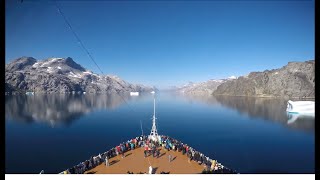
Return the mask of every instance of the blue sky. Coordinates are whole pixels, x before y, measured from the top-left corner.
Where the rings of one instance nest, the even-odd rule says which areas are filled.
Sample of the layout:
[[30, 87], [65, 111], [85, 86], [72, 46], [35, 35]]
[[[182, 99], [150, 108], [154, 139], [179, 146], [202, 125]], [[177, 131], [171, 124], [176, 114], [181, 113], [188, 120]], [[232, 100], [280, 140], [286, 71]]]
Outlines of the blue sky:
[[[162, 88], [184, 84], [190, 81], [196, 82], [229, 77], [233, 75], [238, 76], [245, 75], [252, 71], [260, 71], [282, 67], [290, 61], [302, 61], [314, 59], [314, 25], [314, 0], [276, 1], [252, 1], [155, 1], [151, 2], [141, 1], [134, 2], [130, 1], [59, 1], [62, 10], [80, 38], [104, 73], [117, 75], [123, 79], [130, 82], [156, 86]], [[49, 1], [24, 0], [22, 4], [17, 0], [6, 1], [5, 63], [22, 56], [31, 56], [40, 60], [51, 57], [72, 57], [77, 63], [99, 74], [98, 69], [79, 45], [53, 3]]]

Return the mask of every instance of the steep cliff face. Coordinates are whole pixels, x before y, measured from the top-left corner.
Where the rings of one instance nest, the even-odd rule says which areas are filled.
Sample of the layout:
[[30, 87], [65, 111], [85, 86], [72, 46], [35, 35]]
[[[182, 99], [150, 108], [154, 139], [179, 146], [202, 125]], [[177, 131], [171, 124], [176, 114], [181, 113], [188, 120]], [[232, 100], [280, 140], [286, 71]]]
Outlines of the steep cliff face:
[[268, 70], [261, 72], [253, 72], [246, 76], [242, 76], [237, 79], [230, 81], [225, 82], [218, 86], [216, 90], [211, 94], [216, 95], [221, 95], [244, 96], [262, 96], [285, 97], [295, 97], [310, 98], [314, 98], [315, 92], [315, 71], [314, 60], [303, 62], [290, 62], [285, 66], [279, 69]]
[[66, 58], [51, 58], [39, 61], [31, 57], [21, 57], [6, 65], [5, 70], [5, 74], [6, 92], [21, 92], [32, 91], [40, 93], [69, 93], [73, 91], [78, 92], [99, 93], [114, 93], [118, 92], [123, 93], [133, 91], [137, 91], [141, 92], [146, 91], [151, 91], [155, 88], [146, 86], [128, 83], [116, 76], [108, 75], [98, 75], [86, 69], [75, 62], [70, 57]]

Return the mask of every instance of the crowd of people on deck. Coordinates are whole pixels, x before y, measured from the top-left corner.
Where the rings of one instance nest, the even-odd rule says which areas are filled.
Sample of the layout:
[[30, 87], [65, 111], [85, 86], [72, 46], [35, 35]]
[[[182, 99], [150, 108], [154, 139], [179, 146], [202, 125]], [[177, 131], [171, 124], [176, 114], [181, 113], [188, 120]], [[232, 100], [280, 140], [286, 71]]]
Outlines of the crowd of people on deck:
[[[171, 150], [180, 152], [188, 157], [189, 161], [196, 161], [199, 165], [203, 165], [205, 169], [202, 173], [235, 173], [235, 172], [225, 167], [216, 161], [211, 159], [203, 154], [197, 151], [193, 148], [179, 141], [168, 136], [164, 136], [160, 135], [157, 139], [149, 139], [148, 136], [140, 136], [127, 141], [122, 143], [115, 147], [99, 155], [90, 157], [90, 159], [80, 163], [79, 164], [60, 173], [61, 174], [82, 174], [85, 172], [90, 170], [103, 163], [105, 163], [106, 167], [110, 166], [110, 159], [114, 157], [120, 155], [123, 159], [125, 153], [138, 147], [144, 147], [144, 157], [152, 156], [158, 158], [160, 157], [160, 147], [162, 147], [169, 151]], [[169, 162], [173, 161], [172, 160], [172, 156], [169, 156]]]

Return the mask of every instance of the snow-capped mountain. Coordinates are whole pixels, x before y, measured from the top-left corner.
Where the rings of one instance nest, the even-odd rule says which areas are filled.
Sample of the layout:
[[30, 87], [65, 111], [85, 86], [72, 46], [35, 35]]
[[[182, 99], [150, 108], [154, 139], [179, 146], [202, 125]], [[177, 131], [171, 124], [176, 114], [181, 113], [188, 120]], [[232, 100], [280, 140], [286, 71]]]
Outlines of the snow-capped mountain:
[[5, 81], [7, 90], [23, 92], [32, 91], [42, 93], [69, 93], [73, 91], [77, 92], [98, 93], [106, 93], [121, 92], [123, 93], [133, 91], [143, 92], [144, 91], [151, 91], [155, 88], [146, 86], [133, 84], [129, 83], [114, 75], [102, 75], [96, 74], [78, 64], [71, 58], [51, 58], [40, 61], [38, 61], [34, 58], [30, 57], [21, 57], [6, 65], [5, 70]]

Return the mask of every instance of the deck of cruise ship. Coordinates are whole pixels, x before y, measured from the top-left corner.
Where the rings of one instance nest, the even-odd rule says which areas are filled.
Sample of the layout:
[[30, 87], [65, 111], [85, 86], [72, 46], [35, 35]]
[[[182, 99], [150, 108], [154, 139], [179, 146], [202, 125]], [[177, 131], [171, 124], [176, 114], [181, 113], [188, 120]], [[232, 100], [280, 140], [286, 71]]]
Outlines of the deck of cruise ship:
[[[203, 169], [205, 169], [204, 165], [200, 165], [193, 161], [188, 162], [188, 157], [180, 152], [176, 151], [168, 151], [163, 148], [161, 149], [159, 158], [155, 157], [151, 155], [145, 158], [144, 155], [144, 149], [139, 147], [133, 150], [129, 151], [125, 153], [125, 157], [123, 158], [119, 155], [109, 159], [110, 166], [106, 167], [105, 162], [90, 170], [85, 172], [87, 174], [127, 174], [128, 171], [136, 174], [140, 173], [144, 173], [148, 174], [150, 165], [152, 166], [154, 174], [158, 174], [161, 172], [168, 172], [171, 174], [192, 174], [201, 173]], [[169, 163], [169, 154], [171, 155], [173, 160]]]

